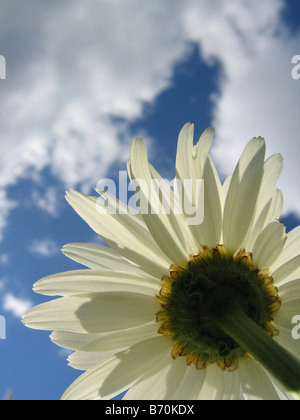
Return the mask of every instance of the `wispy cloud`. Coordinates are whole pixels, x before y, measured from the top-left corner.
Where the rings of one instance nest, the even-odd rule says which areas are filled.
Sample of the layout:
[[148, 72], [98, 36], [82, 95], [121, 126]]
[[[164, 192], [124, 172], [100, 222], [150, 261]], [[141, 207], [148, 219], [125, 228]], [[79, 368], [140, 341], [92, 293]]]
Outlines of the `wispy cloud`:
[[[3, 232], [7, 224], [7, 219], [12, 209], [16, 207], [17, 203], [12, 201], [13, 200], [8, 199], [7, 194], [5, 189], [0, 187], [0, 243], [3, 238]], [[0, 173], [1, 175], [1, 171], [0, 169]], [[0, 149], [1, 151], [1, 146]]]
[[32, 193], [32, 198], [31, 196], [32, 201], [35, 205], [37, 207], [54, 217], [58, 217], [59, 213], [61, 207], [60, 202], [58, 199], [58, 195], [57, 188], [53, 187], [47, 187], [43, 194], [37, 191], [39, 190], [34, 190]]
[[0, 255], [0, 264], [5, 265], [9, 263], [10, 259], [9, 255], [6, 253], [4, 253]]
[[29, 252], [33, 254], [48, 258], [53, 257], [58, 254], [59, 250], [59, 248], [54, 240], [46, 238], [47, 239], [34, 239], [30, 244], [28, 248]]
[[10, 293], [6, 293], [4, 296], [3, 301], [2, 310], [9, 312], [14, 316], [18, 318], [22, 317], [23, 314], [33, 305], [31, 301], [23, 298], [17, 297]]

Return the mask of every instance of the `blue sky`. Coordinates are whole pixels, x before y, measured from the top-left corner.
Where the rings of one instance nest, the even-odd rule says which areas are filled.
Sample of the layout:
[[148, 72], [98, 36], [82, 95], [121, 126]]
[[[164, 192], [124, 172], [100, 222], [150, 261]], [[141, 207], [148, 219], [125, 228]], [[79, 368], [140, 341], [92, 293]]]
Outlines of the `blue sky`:
[[143, 136], [147, 143], [151, 161], [164, 176], [173, 177], [178, 132], [187, 121], [195, 123], [196, 138], [209, 126], [216, 127], [216, 138], [212, 153], [222, 179], [232, 171], [243, 148], [250, 138], [261, 135], [267, 139], [268, 154], [281, 152], [285, 159], [285, 170], [279, 185], [285, 196], [284, 220], [289, 231], [300, 222], [299, 174], [299, 122], [300, 81], [292, 78], [292, 57], [300, 54], [300, 9], [298, 0], [264, 0], [257, 2], [242, 0], [155, 0], [141, 4], [140, 0], [66, 0], [37, 2], [33, 0], [0, 0], [0, 54], [6, 58], [6, 80], [0, 80], [0, 315], [5, 316], [7, 340], [0, 340], [0, 398], [11, 389], [15, 399], [34, 400], [58, 400], [64, 391], [80, 373], [67, 365], [67, 352], [52, 343], [47, 332], [29, 330], [20, 323], [21, 315], [24, 310], [48, 299], [31, 292], [33, 283], [46, 275], [81, 267], [62, 255], [59, 249], [68, 242], [100, 242], [96, 236], [68, 205], [64, 198], [65, 189], [73, 188], [90, 193], [100, 178], [115, 178], [119, 170], [125, 170], [130, 140], [136, 136]]

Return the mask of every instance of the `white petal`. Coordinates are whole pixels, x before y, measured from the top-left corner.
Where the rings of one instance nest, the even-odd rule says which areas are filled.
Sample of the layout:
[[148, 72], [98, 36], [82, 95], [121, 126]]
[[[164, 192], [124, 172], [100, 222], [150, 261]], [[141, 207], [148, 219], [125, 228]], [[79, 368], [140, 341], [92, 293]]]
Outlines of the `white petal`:
[[[109, 359], [110, 358], [114, 355], [114, 352], [86, 352], [76, 351], [68, 357], [68, 365], [74, 369], [86, 371], [92, 368], [102, 362]], [[120, 352], [123, 349], [119, 349]]]
[[[183, 186], [185, 180], [204, 180], [204, 219], [203, 223], [199, 225], [196, 221], [188, 226], [195, 240], [197, 247], [193, 252], [199, 250], [202, 245], [215, 246], [220, 242], [222, 221], [222, 210], [221, 197], [223, 193], [220, 181], [215, 167], [208, 154], [210, 149], [213, 138], [214, 130], [209, 128], [201, 136], [196, 146], [193, 146], [193, 135], [194, 127], [188, 123], [180, 133], [178, 143], [176, 163], [176, 177], [180, 180]], [[197, 201], [194, 188], [191, 200], [194, 207]]]
[[[265, 227], [271, 222], [278, 221], [283, 210], [283, 196], [282, 192], [277, 188], [273, 193], [272, 199], [268, 201], [254, 220], [252, 226], [244, 240], [240, 248], [244, 248], [248, 251], [251, 252], [256, 241], [258, 236]], [[275, 263], [280, 260], [281, 256]]]
[[90, 303], [90, 299], [87, 297], [81, 297], [77, 298], [71, 297], [73, 298], [61, 298], [35, 306], [25, 313], [22, 320], [25, 325], [33, 329], [69, 331], [79, 333], [83, 333], [87, 332], [76, 315], [75, 315], [81, 306]]
[[[130, 149], [130, 158], [128, 162], [128, 171], [130, 179], [135, 182], [138, 186], [141, 199], [147, 208], [142, 211], [143, 218], [152, 236], [159, 247], [174, 263], [180, 264], [188, 259], [188, 252], [185, 247], [186, 243], [186, 237], [190, 234], [187, 226], [180, 222], [181, 215], [175, 215], [172, 208], [169, 209], [169, 214], [164, 214], [159, 208], [151, 214], [153, 207], [160, 207], [164, 196], [164, 189], [160, 189], [161, 194], [153, 188], [153, 179], [149, 165], [146, 149], [142, 139], [138, 138], [132, 142]], [[172, 195], [171, 189], [169, 192]]]
[[[249, 252], [252, 252], [254, 245], [257, 240], [258, 237], [264, 229], [266, 220], [268, 217], [272, 204], [272, 200], [270, 200], [261, 211], [257, 218], [253, 221], [252, 226], [249, 230], [241, 245], [241, 249], [245, 249]], [[274, 218], [273, 221], [275, 220]]]
[[287, 238], [285, 232], [285, 227], [279, 222], [272, 222], [261, 232], [256, 241], [254, 245], [252, 253], [253, 253], [254, 262], [262, 269], [267, 269], [277, 260], [281, 253], [285, 244]]
[[240, 400], [241, 395], [241, 391], [240, 376], [238, 368], [236, 371], [232, 372], [224, 372], [224, 378], [225, 382], [224, 389], [224, 393], [223, 400], [230, 400], [228, 401]]
[[224, 392], [224, 373], [215, 363], [206, 369], [206, 375], [204, 383], [200, 392], [197, 398], [199, 400], [223, 400]]
[[300, 295], [300, 279], [296, 279], [296, 280], [285, 283], [278, 287], [279, 295], [283, 303], [284, 302], [289, 302], [289, 301], [297, 299]]
[[135, 272], [140, 274], [144, 273], [128, 261], [121, 257], [119, 253], [112, 249], [108, 247], [94, 244], [82, 243], [72, 243], [66, 245], [62, 248], [62, 252], [67, 256], [77, 262], [88, 267], [96, 270], [105, 268], [109, 268], [124, 271]]
[[143, 219], [142, 218], [138, 211], [127, 205], [127, 204], [123, 203], [108, 191], [109, 190], [100, 189], [96, 187], [94, 189], [103, 199], [105, 203], [105, 206], [107, 210], [110, 214], [119, 214], [124, 215], [131, 214], [135, 216], [135, 223], [137, 223], [142, 227], [144, 227]]
[[261, 138], [255, 138], [250, 141], [246, 147], [236, 168], [232, 177], [227, 196], [224, 211], [223, 239], [226, 246], [229, 250], [234, 252], [238, 250], [246, 236], [254, 215], [263, 175], [265, 151], [265, 141]]
[[293, 245], [299, 249], [300, 233], [300, 226], [298, 226], [292, 230], [288, 233], [288, 241], [287, 246]]
[[[90, 369], [80, 376], [77, 380], [73, 382], [71, 386], [67, 389], [62, 397], [62, 400], [101, 400], [100, 391], [101, 386], [105, 380], [112, 370], [118, 366], [119, 361], [114, 355], [112, 357], [102, 362]], [[112, 395], [108, 395], [106, 399], [109, 399], [122, 391], [126, 390], [126, 387], [122, 389], [120, 386]]]
[[284, 165], [284, 161], [281, 154], [274, 154], [265, 161], [264, 166], [264, 171], [263, 176], [260, 193], [259, 194], [259, 198], [258, 205], [256, 209], [258, 213], [273, 196], [274, 190], [277, 182], [279, 178], [282, 173]]
[[105, 207], [102, 201], [97, 201], [97, 197], [87, 197], [80, 193], [73, 190], [67, 192], [66, 198], [69, 203], [75, 210], [89, 225], [95, 232], [99, 234], [106, 243], [126, 259], [131, 261], [144, 271], [158, 277], [166, 274], [171, 263], [163, 253], [157, 246], [146, 227], [142, 227], [138, 215], [125, 214], [127, 215], [110, 214]]
[[100, 270], [76, 270], [48, 276], [35, 283], [34, 288], [34, 292], [51, 296], [69, 296], [88, 293], [111, 292], [133, 292], [155, 296], [159, 291], [160, 287], [157, 280], [144, 274], [144, 278], [136, 274], [127, 272], [104, 269]]
[[299, 400], [299, 397], [294, 393], [290, 391], [280, 383], [274, 378], [273, 377], [271, 378], [274, 385], [281, 401], [287, 401], [291, 400], [292, 401]]
[[170, 352], [172, 344], [170, 338], [163, 336], [158, 336], [136, 344], [124, 352], [120, 353], [116, 356], [119, 360], [119, 366], [108, 376], [101, 389], [101, 393], [108, 395], [112, 393], [114, 389], [122, 384], [123, 387], [136, 381], [140, 377], [146, 375], [159, 361], [167, 355], [168, 355], [171, 360]]
[[267, 217], [267, 222], [265, 223], [271, 222], [269, 221], [279, 220], [282, 213], [283, 212], [284, 200], [282, 191], [278, 189], [275, 189], [272, 200], [268, 216]]
[[[164, 199], [167, 200], [171, 197], [170, 202], [170, 211], [172, 212], [172, 216], [176, 221], [180, 227], [180, 230], [185, 233], [183, 237], [184, 246], [187, 254], [193, 254], [197, 248], [197, 244], [194, 237], [186, 230], [190, 227], [187, 224], [188, 218], [191, 218], [190, 214], [187, 218], [181, 203], [175, 193], [176, 187], [177, 186], [173, 185], [173, 189], [170, 189], [170, 183], [167, 183], [155, 169], [151, 164], [149, 164], [152, 180], [157, 183], [158, 182], [161, 187], [161, 192], [165, 195], [161, 196], [166, 198]], [[165, 209], [169, 212], [168, 208]]]
[[206, 370], [198, 370], [193, 366], [188, 366], [182, 379], [180, 385], [174, 394], [172, 398], [174, 400], [196, 400], [199, 394], [205, 380], [206, 374]]
[[124, 292], [106, 292], [108, 293], [93, 294], [90, 296], [75, 296], [62, 298], [36, 306], [28, 311], [23, 318], [23, 322], [28, 326], [35, 329], [39, 329], [82, 333], [86, 332], [91, 333], [109, 332], [119, 330], [125, 328], [132, 328], [155, 320], [155, 314], [160, 307], [154, 298], [140, 294]]
[[124, 349], [133, 345], [140, 341], [142, 341], [157, 336], [157, 330], [158, 330], [156, 321], [133, 328], [120, 330], [110, 333], [103, 335], [87, 345], [80, 350], [88, 352], [91, 351], [115, 351], [119, 349]]
[[138, 343], [127, 350], [118, 354], [94, 367], [79, 377], [64, 394], [63, 399], [67, 400], [104, 399], [108, 399], [129, 388], [143, 375], [147, 375], [148, 371], [170, 352], [172, 346], [169, 339], [163, 336], [158, 336]]
[[193, 145], [194, 135], [194, 125], [188, 123], [184, 126], [179, 135], [177, 147], [176, 166], [176, 171], [178, 178], [182, 180], [187, 179], [202, 179], [203, 169], [213, 140], [214, 130], [209, 128], [202, 134], [195, 148]]
[[289, 330], [291, 334], [291, 340], [293, 339], [292, 336], [292, 329], [296, 326], [292, 324], [292, 321], [295, 316], [300, 315], [300, 296], [298, 295], [294, 298], [296, 299], [286, 301], [283, 299], [281, 306], [279, 310], [273, 314], [274, 323], [280, 328], [278, 329], [284, 328]]
[[278, 323], [277, 324], [277, 320], [275, 320], [274, 324], [279, 330], [279, 334], [275, 339], [278, 343], [280, 345], [293, 355], [296, 358], [300, 361], [300, 339], [294, 339], [292, 335], [292, 332], [295, 325], [291, 323], [292, 319], [288, 320], [285, 320], [285, 323], [283, 320], [283, 325]]
[[212, 160], [208, 158], [205, 164], [203, 178], [204, 176], [204, 222], [200, 225], [191, 225], [190, 228], [198, 244], [198, 249], [204, 245], [214, 247], [221, 242], [222, 230], [222, 206], [221, 202], [222, 200], [221, 196], [223, 194], [220, 181]]
[[252, 225], [248, 232], [247, 239], [243, 242], [242, 247], [251, 250], [259, 232], [263, 229], [265, 225], [275, 220], [272, 216], [273, 210], [271, 210], [274, 194], [274, 189], [283, 169], [283, 157], [279, 154], [271, 156], [264, 164], [263, 176], [256, 207], [255, 208], [254, 217], [252, 221]]
[[136, 327], [127, 329], [119, 330], [113, 332], [94, 334], [79, 334], [62, 331], [55, 331], [51, 336], [52, 341], [61, 346], [66, 348], [88, 352], [109, 352], [113, 351], [114, 353], [118, 350], [127, 348], [140, 341], [156, 336], [158, 328], [156, 321]]
[[77, 333], [68, 331], [54, 331], [50, 336], [51, 340], [56, 344], [61, 347], [72, 350], [78, 350], [85, 346], [86, 346], [98, 338], [104, 335], [104, 334]]
[[272, 276], [277, 287], [278, 286], [279, 286], [289, 282], [298, 278], [299, 278], [300, 274], [300, 254], [289, 261], [285, 263], [278, 268], [274, 271], [272, 272]]
[[239, 367], [241, 384], [243, 393], [246, 400], [279, 400], [279, 397], [273, 384], [269, 377], [261, 366], [255, 361], [249, 358], [244, 357], [240, 362]]
[[126, 328], [131, 328], [153, 321], [158, 310], [159, 305], [153, 297], [135, 293], [121, 292], [108, 292], [106, 293], [101, 293], [95, 297], [92, 294], [92, 300], [83, 305], [76, 311], [76, 315], [85, 329], [89, 332], [93, 333], [104, 332], [109, 332]]
[[273, 272], [274, 271], [282, 265], [296, 257], [300, 255], [300, 226], [299, 226], [287, 234], [287, 240], [284, 248], [282, 253], [281, 253], [280, 257], [275, 263], [272, 268]]
[[147, 375], [143, 375], [139, 381], [129, 390], [124, 399], [125, 400], [174, 400], [173, 395], [179, 387], [187, 367], [185, 360], [180, 360], [181, 358], [173, 360], [169, 352], [165, 358], [161, 360], [159, 364], [153, 367], [153, 368]]
[[[153, 366], [152, 370], [145, 375], [132, 386], [123, 398], [123, 400], [161, 400], [160, 396], [163, 395], [166, 390], [165, 382], [163, 377], [168, 373], [171, 365], [171, 360], [167, 356], [159, 361], [157, 365]], [[166, 364], [166, 360], [168, 360], [169, 364]]]

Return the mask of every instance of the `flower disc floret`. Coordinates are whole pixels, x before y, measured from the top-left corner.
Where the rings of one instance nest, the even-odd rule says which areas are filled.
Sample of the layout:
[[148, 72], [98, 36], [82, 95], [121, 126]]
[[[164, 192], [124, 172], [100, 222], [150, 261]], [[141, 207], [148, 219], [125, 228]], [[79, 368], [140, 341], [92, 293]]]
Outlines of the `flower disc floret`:
[[172, 265], [170, 269], [170, 275], [162, 277], [162, 287], [157, 298], [162, 308], [157, 314], [157, 321], [160, 325], [158, 332], [172, 337], [174, 344], [172, 350], [172, 357], [184, 356], [188, 365], [194, 364], [197, 369], [201, 370], [214, 363], [218, 364], [221, 369], [232, 371], [237, 368], [240, 358], [248, 353], [232, 338], [224, 332], [218, 321], [229, 311], [233, 308], [237, 308], [264, 330], [272, 337], [278, 335], [278, 331], [272, 324], [273, 319], [272, 314], [280, 308], [281, 303], [278, 291], [268, 270], [261, 270], [254, 264], [252, 254], [242, 250], [233, 255], [227, 252], [223, 245], [219, 245], [215, 248], [203, 247], [196, 255], [192, 256], [185, 266]]

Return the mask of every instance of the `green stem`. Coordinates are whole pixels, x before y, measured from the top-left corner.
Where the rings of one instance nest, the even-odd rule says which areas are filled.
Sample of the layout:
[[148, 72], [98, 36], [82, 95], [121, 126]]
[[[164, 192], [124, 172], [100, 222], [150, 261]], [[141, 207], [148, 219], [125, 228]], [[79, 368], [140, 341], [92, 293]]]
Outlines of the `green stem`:
[[294, 392], [299, 393], [300, 389], [300, 363], [288, 352], [283, 348], [239, 308], [232, 308], [232, 310], [223, 312], [222, 315], [216, 322], [220, 328], [235, 340], [238, 344], [258, 361], [276, 378], [289, 389]]

